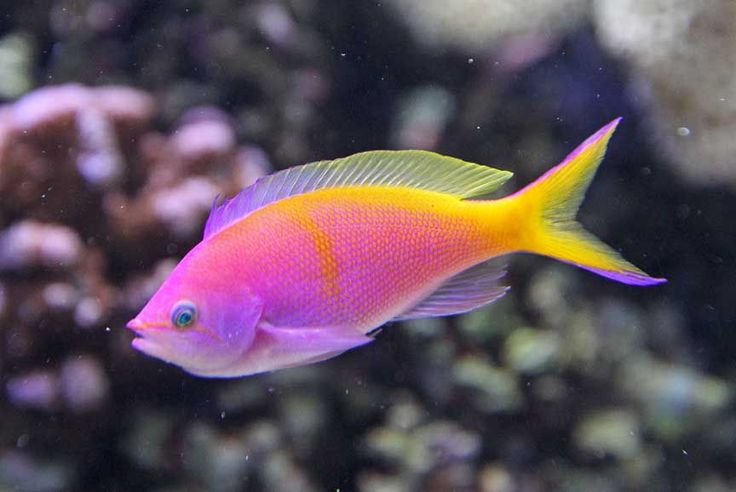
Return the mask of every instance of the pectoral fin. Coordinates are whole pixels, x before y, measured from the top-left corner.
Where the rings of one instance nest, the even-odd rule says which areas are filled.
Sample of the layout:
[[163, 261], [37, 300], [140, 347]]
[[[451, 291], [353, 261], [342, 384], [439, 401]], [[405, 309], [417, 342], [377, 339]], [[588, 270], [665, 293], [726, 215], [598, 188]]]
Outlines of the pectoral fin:
[[313, 363], [328, 359], [348, 350], [371, 342], [373, 338], [365, 335], [351, 327], [276, 327], [262, 322], [256, 329], [256, 334], [252, 346], [243, 354], [242, 359], [230, 370], [232, 376], [242, 376]]

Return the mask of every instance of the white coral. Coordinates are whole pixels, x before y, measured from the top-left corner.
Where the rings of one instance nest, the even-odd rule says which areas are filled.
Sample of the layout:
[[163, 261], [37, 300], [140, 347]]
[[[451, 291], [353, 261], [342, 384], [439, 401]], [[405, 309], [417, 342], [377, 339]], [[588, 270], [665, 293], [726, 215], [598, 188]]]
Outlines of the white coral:
[[552, 32], [569, 28], [579, 23], [587, 14], [588, 0], [391, 0], [391, 4], [399, 13], [419, 40], [431, 46], [448, 46], [469, 51], [486, 50], [495, 42], [507, 36], [543, 31]]
[[631, 66], [637, 82], [635, 87], [638, 97], [647, 103], [654, 140], [687, 179], [700, 183], [719, 183], [725, 180], [736, 184], [736, 57], [736, 3], [731, 0], [696, 1], [688, 0], [598, 0], [594, 5], [594, 14], [599, 38], [610, 51], [624, 59]]

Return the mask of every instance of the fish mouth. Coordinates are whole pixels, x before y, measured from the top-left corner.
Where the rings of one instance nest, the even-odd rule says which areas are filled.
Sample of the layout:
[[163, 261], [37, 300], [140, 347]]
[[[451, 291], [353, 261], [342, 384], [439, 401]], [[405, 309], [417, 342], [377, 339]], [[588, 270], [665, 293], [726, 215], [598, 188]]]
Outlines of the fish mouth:
[[139, 351], [152, 356], [160, 357], [159, 353], [160, 353], [159, 347], [156, 343], [149, 340], [143, 337], [135, 337], [131, 343], [132, 347]]
[[138, 318], [134, 318], [126, 324], [126, 327], [132, 331], [137, 335], [131, 342], [132, 347], [139, 351], [151, 356], [157, 357], [166, 360], [163, 351], [152, 335], [152, 331], [151, 329], [156, 327], [156, 325], [145, 323]]
[[149, 323], [144, 322], [138, 318], [134, 318], [127, 323], [126, 327], [138, 336], [132, 340], [132, 345], [136, 348], [140, 349], [139, 346], [147, 346], [152, 344], [152, 329], [156, 326]]

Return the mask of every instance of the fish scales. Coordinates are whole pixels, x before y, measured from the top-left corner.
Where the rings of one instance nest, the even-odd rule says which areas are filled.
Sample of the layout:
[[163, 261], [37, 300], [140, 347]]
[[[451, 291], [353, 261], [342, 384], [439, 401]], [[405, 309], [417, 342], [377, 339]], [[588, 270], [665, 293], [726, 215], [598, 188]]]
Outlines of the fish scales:
[[222, 236], [213, 236], [212, 241], [232, 241], [250, 260], [236, 265], [241, 278], [252, 279], [256, 293], [271, 301], [263, 317], [274, 324], [286, 326], [329, 325], [348, 322], [367, 332], [375, 322], [388, 320], [421, 298], [441, 280], [478, 262], [504, 247], [499, 239], [488, 234], [489, 224], [480, 217], [477, 209], [483, 206], [480, 202], [461, 201], [456, 197], [406, 188], [367, 187], [359, 189], [348, 188], [324, 190], [287, 199], [236, 224]]

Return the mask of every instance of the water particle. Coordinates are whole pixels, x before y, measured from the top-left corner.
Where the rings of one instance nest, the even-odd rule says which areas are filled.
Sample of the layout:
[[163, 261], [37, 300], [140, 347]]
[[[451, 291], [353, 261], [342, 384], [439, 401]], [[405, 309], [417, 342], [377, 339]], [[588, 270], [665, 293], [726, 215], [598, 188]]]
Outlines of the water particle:
[[684, 137], [689, 136], [691, 132], [689, 128], [685, 127], [679, 127], [677, 130], [677, 134], [682, 137]]
[[469, 63], [467, 64], [473, 64], [474, 62], [474, 58], [468, 58], [467, 62]]

